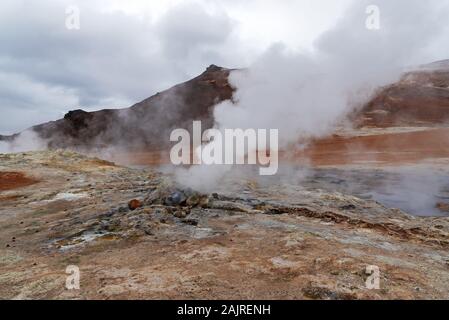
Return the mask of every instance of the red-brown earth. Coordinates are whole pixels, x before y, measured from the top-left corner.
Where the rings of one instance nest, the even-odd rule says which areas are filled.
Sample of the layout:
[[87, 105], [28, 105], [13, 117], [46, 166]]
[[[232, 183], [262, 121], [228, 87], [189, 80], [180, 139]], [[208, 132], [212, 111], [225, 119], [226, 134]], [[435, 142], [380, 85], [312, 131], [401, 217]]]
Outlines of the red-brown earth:
[[16, 189], [32, 185], [38, 182], [37, 180], [30, 178], [25, 176], [25, 174], [18, 172], [0, 172], [0, 191], [3, 191]]

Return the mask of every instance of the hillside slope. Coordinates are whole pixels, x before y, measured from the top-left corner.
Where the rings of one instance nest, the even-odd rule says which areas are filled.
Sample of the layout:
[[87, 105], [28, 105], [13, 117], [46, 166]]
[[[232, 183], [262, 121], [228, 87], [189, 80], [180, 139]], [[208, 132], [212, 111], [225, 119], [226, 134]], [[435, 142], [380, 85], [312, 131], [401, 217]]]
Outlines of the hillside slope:
[[[78, 110], [68, 112], [63, 119], [39, 125], [32, 128], [41, 138], [48, 142], [49, 148], [70, 148], [80, 150], [86, 150], [111, 146], [118, 146], [131, 151], [168, 149], [170, 132], [176, 128], [190, 129], [193, 120], [202, 120], [204, 129], [213, 126], [213, 107], [216, 103], [232, 98], [233, 90], [228, 81], [229, 73], [233, 70], [211, 65], [205, 72], [193, 79], [150, 97], [128, 108], [116, 110], [104, 110], [93, 112]], [[358, 128], [365, 127], [383, 128], [394, 127], [427, 127], [440, 126], [449, 123], [449, 59], [429, 64], [404, 74], [400, 81], [380, 89], [364, 107], [350, 114], [349, 118]], [[0, 141], [13, 140], [16, 136], [0, 136]]]
[[356, 113], [354, 116], [357, 126], [387, 127], [396, 126], [431, 126], [441, 124], [445, 124], [449, 122], [449, 60], [446, 60], [433, 63], [422, 67], [418, 70], [406, 73], [402, 77], [399, 82], [380, 89], [373, 99], [362, 109], [360, 113]]
[[[39, 137], [46, 140], [50, 148], [65, 148], [88, 149], [113, 145], [118, 145], [128, 149], [136, 149], [141, 148], [158, 149], [168, 145], [170, 132], [176, 128], [190, 128], [193, 120], [202, 120], [204, 126], [213, 126], [212, 107], [217, 103], [232, 97], [232, 90], [227, 81], [230, 70], [211, 65], [204, 73], [193, 79], [150, 97], [126, 109], [112, 110], [102, 110], [94, 112], [88, 112], [81, 110], [70, 111], [62, 119], [32, 127]], [[0, 140], [10, 140], [15, 137], [0, 136]]]

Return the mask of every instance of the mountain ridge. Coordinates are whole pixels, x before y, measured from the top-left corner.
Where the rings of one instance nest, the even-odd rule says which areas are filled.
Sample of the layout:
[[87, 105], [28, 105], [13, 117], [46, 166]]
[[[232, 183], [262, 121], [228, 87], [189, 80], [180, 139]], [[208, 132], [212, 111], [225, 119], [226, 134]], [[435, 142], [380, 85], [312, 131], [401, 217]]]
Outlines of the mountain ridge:
[[[201, 120], [204, 129], [214, 126], [213, 107], [218, 103], [232, 98], [234, 91], [228, 81], [230, 71], [237, 70], [210, 65], [202, 74], [143, 100], [127, 108], [119, 109], [107, 109], [91, 112], [80, 110], [71, 110], [61, 119], [37, 125], [32, 127], [39, 137], [48, 143], [48, 148], [72, 148], [80, 151], [111, 146], [118, 146], [128, 150], [161, 150], [169, 147], [169, 137], [172, 130], [178, 128], [191, 129], [193, 120]], [[414, 70], [404, 73], [399, 81], [379, 89], [368, 103], [348, 115], [355, 127], [373, 127], [382, 128], [398, 126], [431, 126], [449, 123], [449, 68], [449, 60], [442, 60], [418, 67]], [[19, 134], [9, 136], [0, 136], [0, 141], [13, 141]]]
[[[70, 111], [61, 119], [45, 123], [31, 127], [41, 139], [47, 141], [49, 148], [64, 148], [85, 149], [100, 148], [117, 143], [126, 149], [147, 148], [156, 148], [163, 147], [169, 143], [167, 138], [172, 130], [179, 127], [190, 128], [193, 120], [202, 120], [205, 127], [212, 127], [213, 123], [212, 108], [216, 103], [232, 98], [233, 90], [228, 83], [227, 79], [231, 69], [211, 65], [199, 76], [145, 99], [128, 108], [118, 109], [106, 109], [90, 112], [79, 109]], [[13, 140], [18, 134], [10, 136], [0, 136], [0, 140], [7, 141]]]

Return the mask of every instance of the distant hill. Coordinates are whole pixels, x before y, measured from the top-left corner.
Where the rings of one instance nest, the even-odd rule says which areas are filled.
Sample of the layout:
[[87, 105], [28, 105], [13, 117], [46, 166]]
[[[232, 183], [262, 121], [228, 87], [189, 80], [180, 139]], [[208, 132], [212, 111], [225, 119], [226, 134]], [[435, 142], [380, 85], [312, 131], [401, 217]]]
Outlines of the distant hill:
[[419, 67], [416, 71], [406, 72], [398, 82], [380, 89], [371, 101], [364, 106], [364, 108], [352, 116], [358, 126], [388, 127], [393, 126], [431, 126], [449, 123], [449, 60], [445, 60]]
[[[176, 128], [190, 129], [193, 120], [202, 120], [204, 130], [213, 126], [213, 106], [222, 101], [232, 99], [233, 91], [228, 82], [228, 75], [233, 70], [211, 65], [205, 72], [193, 79], [150, 97], [128, 108], [115, 110], [105, 110], [90, 112], [79, 110], [70, 111], [62, 119], [31, 127], [39, 136], [46, 140], [50, 148], [72, 148], [81, 150], [111, 146], [119, 146], [131, 150], [161, 150], [169, 146], [170, 132]], [[363, 107], [348, 116], [356, 126], [386, 127], [397, 126], [431, 126], [449, 123], [449, 59], [418, 67], [415, 71], [405, 73], [398, 82], [379, 89], [372, 100]], [[0, 136], [0, 140], [12, 141], [17, 135], [12, 136]]]
[[[87, 149], [116, 145], [131, 149], [147, 148], [156, 149], [161, 149], [168, 145], [170, 133], [174, 128], [191, 128], [193, 120], [202, 120], [204, 127], [213, 127], [213, 107], [216, 103], [232, 98], [233, 91], [227, 81], [230, 70], [213, 65], [211, 64], [203, 74], [191, 80], [173, 87], [144, 100], [128, 108], [90, 112], [79, 110], [70, 111], [61, 119], [32, 127], [39, 137], [47, 140], [49, 148], [64, 148]], [[11, 140], [15, 137], [0, 136], [0, 140]]]

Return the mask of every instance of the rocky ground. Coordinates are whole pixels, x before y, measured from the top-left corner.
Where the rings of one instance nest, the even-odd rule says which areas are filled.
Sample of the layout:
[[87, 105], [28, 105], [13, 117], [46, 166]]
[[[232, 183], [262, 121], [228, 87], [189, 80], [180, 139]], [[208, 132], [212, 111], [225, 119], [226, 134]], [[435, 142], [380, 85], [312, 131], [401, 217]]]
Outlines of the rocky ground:
[[[200, 194], [175, 186], [170, 175], [147, 169], [133, 169], [66, 151], [46, 151], [20, 154], [0, 155], [0, 259], [0, 299], [35, 299], [120, 299], [184, 298], [189, 299], [417, 299], [449, 298], [449, 217], [413, 217], [397, 209], [390, 209], [367, 197], [348, 195], [348, 189], [324, 188], [316, 182], [327, 179], [332, 183], [336, 171], [318, 171], [301, 185], [286, 178], [269, 185], [250, 176], [224, 184], [216, 193]], [[81, 271], [80, 290], [66, 290], [66, 268], [70, 265], [77, 265]], [[380, 289], [368, 289], [366, 269], [370, 264], [380, 268]], [[447, 208], [443, 202], [440, 207], [443, 213]]]

